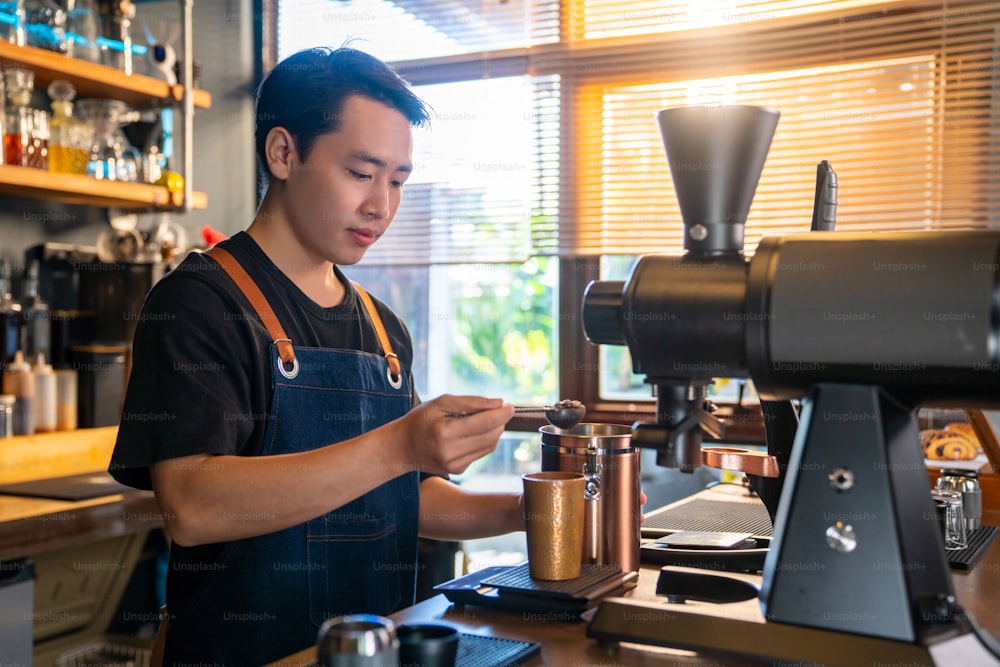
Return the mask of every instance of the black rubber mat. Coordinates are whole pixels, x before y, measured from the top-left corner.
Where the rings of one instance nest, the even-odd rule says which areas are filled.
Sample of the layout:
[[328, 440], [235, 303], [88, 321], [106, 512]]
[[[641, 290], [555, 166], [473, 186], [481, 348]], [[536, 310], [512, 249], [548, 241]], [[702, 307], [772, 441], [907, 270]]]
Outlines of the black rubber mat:
[[662, 535], [664, 531], [674, 531], [687, 530], [749, 533], [756, 536], [770, 537], [772, 533], [772, 526], [769, 514], [761, 501], [755, 497], [745, 501], [723, 501], [701, 498], [696, 495], [676, 502], [645, 515], [642, 531], [644, 536], [652, 537]]
[[946, 551], [951, 569], [971, 570], [976, 562], [986, 551], [996, 538], [998, 533], [998, 528], [994, 526], [981, 526], [967, 535], [968, 546], [963, 549]]
[[506, 571], [483, 580], [483, 584], [497, 587], [501, 590], [515, 590], [520, 593], [570, 598], [583, 597], [586, 592], [599, 583], [621, 574], [620, 568], [616, 566], [586, 565], [581, 566], [581, 575], [575, 578], [562, 581], [546, 581], [530, 578], [528, 564], [511, 567]]
[[505, 667], [509, 665], [516, 665], [539, 652], [541, 644], [503, 638], [461, 633], [455, 667]]

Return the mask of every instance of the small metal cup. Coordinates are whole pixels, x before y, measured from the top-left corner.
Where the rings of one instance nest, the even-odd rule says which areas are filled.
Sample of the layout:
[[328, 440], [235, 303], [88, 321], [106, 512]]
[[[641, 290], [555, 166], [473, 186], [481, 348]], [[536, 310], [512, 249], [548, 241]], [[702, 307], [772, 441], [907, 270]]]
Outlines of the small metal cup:
[[526, 526], [529, 574], [532, 578], [551, 581], [572, 579], [580, 575], [583, 544], [585, 509], [585, 487], [586, 479], [582, 473], [551, 471], [523, 475], [525, 526]]
[[336, 617], [329, 619], [321, 626], [317, 639], [317, 664], [321, 667], [397, 667], [399, 663], [399, 644], [394, 624], [390, 619], [375, 615], [359, 614]]

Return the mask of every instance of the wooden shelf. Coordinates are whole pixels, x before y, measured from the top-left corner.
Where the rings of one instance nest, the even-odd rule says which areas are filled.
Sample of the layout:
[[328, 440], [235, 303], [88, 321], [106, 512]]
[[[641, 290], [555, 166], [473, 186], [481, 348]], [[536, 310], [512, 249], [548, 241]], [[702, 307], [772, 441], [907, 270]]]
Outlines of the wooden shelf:
[[[0, 64], [22, 66], [35, 72], [35, 89], [45, 89], [52, 80], [63, 78], [69, 81], [76, 87], [78, 99], [94, 97], [120, 100], [134, 107], [140, 107], [161, 104], [165, 101], [181, 101], [183, 97], [183, 85], [172, 86], [163, 81], [139, 74], [127, 75], [116, 69], [69, 57], [55, 52], [28, 46], [21, 47], [0, 41]], [[194, 93], [194, 106], [208, 109], [211, 105], [211, 94], [197, 89]]]
[[118, 426], [109, 426], [13, 437], [0, 440], [0, 483], [12, 483], [84, 472], [107, 470], [117, 435]]
[[[48, 50], [0, 42], [0, 65], [25, 67], [35, 73], [35, 89], [45, 89], [51, 81], [61, 78], [70, 81], [77, 90], [77, 99], [96, 98], [120, 100], [133, 107], [158, 106], [183, 100], [184, 86], [172, 86], [163, 81], [142, 75], [127, 75], [117, 69], [76, 59]], [[143, 184], [102, 181], [79, 175], [51, 173], [45, 170], [0, 165], [0, 194], [58, 201], [63, 203], [135, 210], [178, 208], [184, 203], [182, 193], [171, 193], [165, 187]], [[205, 91], [195, 90], [194, 106], [204, 108], [211, 107], [211, 95]], [[191, 203], [192, 208], [203, 209], [207, 207], [207, 195], [194, 191]]]
[[[39, 199], [47, 199], [69, 204], [77, 204], [133, 210], [175, 208], [183, 203], [183, 193], [172, 193], [162, 186], [144, 184], [97, 180], [83, 175], [53, 173], [46, 170], [6, 165], [0, 165], [0, 194]], [[192, 196], [192, 208], [203, 209], [207, 207], [207, 194], [195, 191]]]

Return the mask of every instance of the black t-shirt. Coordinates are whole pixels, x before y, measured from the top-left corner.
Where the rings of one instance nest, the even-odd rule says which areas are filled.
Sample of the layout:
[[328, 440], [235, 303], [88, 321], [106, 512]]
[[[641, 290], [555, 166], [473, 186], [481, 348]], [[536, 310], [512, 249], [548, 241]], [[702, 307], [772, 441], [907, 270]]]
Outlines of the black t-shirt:
[[[109, 470], [118, 481], [140, 488], [151, 489], [149, 467], [160, 461], [197, 454], [226, 454], [255, 455], [260, 449], [273, 393], [269, 352], [273, 340], [238, 287], [213, 259], [193, 251], [178, 267], [163, 277], [151, 290], [139, 316], [133, 346], [132, 367], [118, 435]], [[267, 256], [249, 235], [242, 231], [222, 243], [258, 285], [294, 345], [355, 350], [379, 354], [383, 352], [369, 317], [352, 285], [335, 266], [335, 275], [348, 287], [342, 304], [325, 309], [308, 298]], [[374, 300], [394, 350], [411, 381], [412, 344], [406, 327], [386, 305]]]

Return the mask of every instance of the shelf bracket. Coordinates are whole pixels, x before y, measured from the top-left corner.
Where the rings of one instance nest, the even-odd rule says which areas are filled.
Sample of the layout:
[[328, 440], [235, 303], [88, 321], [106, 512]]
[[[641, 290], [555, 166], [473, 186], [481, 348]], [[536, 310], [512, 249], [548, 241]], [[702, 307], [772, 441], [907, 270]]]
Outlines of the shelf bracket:
[[180, 212], [187, 213], [192, 210], [193, 181], [194, 87], [193, 38], [193, 0], [179, 0], [182, 16], [182, 36], [183, 48], [181, 77], [183, 86], [182, 107], [183, 149], [181, 172], [183, 179], [183, 199], [180, 205]]

